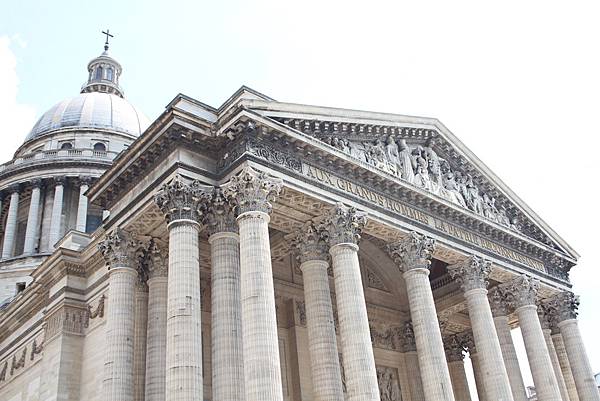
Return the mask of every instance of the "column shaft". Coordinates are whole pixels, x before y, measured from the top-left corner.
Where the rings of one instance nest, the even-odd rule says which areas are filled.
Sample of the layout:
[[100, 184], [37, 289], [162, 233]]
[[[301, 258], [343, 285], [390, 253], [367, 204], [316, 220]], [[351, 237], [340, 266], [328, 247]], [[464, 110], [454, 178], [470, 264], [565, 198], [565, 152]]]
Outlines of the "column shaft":
[[244, 385], [241, 307], [240, 291], [241, 287], [240, 272], [239, 235], [231, 232], [220, 232], [210, 235], [209, 240], [211, 247], [211, 258], [212, 266], [211, 270], [212, 294], [211, 298], [212, 364], [212, 399], [222, 401], [242, 401], [244, 397]]
[[82, 232], [86, 232], [88, 201], [87, 197], [83, 194], [88, 190], [89, 186], [83, 183], [80, 185], [80, 189], [78, 205], [76, 221], [76, 230]]
[[146, 367], [145, 401], [164, 401], [166, 396], [166, 337], [167, 315], [167, 296], [168, 290], [167, 277], [157, 277], [148, 279], [148, 309], [147, 342]]
[[19, 194], [16, 190], [11, 195], [4, 233], [4, 239], [2, 253], [2, 259], [4, 259], [12, 257], [15, 245], [16, 234], [17, 228], [18, 206], [19, 202]]
[[475, 345], [480, 355], [486, 355], [479, 361], [487, 396], [496, 401], [512, 401], [513, 398], [497, 334], [495, 328], [490, 306], [487, 297], [487, 290], [480, 288], [476, 288], [465, 292]]
[[61, 230], [61, 226], [63, 203], [63, 196], [64, 188], [62, 182], [57, 182], [55, 186], [54, 198], [53, 203], [49, 236], [49, 249], [51, 250], [55, 249], [55, 244], [60, 240], [62, 235]]
[[268, 228], [269, 215], [263, 212], [255, 211], [242, 213], [238, 218], [240, 241], [241, 289], [244, 369], [246, 401], [281, 401], [283, 397], [280, 366], [280, 362], [271, 257]]
[[558, 360], [565, 383], [569, 397], [569, 401], [579, 401], [572, 370], [569, 361], [562, 336], [559, 332], [552, 335], [553, 343], [556, 351]]
[[357, 251], [359, 246], [349, 243], [341, 243], [331, 247], [330, 251], [332, 258], [338, 315], [347, 391], [349, 401], [362, 400], [360, 401], [371, 400], [379, 401], [380, 397], [366, 306]]
[[32, 189], [26, 229], [24, 248], [24, 254], [28, 255], [35, 253], [39, 227], [40, 188], [39, 185], [34, 185]]
[[435, 307], [434, 300], [428, 277], [430, 271], [425, 268], [415, 268], [407, 271], [403, 274], [406, 284], [411, 315], [419, 359], [419, 364], [425, 397], [426, 401], [453, 401], [454, 397], [443, 344]]
[[203, 396], [201, 321], [201, 306], [199, 264], [199, 224], [192, 220], [175, 220], [169, 224], [169, 266], [167, 310], [166, 345], [166, 401], [203, 401]]
[[134, 334], [134, 361], [133, 365], [134, 377], [134, 401], [145, 401], [145, 396], [146, 359], [147, 343], [148, 304], [149, 297], [148, 290], [145, 284], [138, 282], [135, 294], [135, 311]]
[[527, 401], [527, 396], [525, 387], [521, 372], [519, 363], [511, 334], [509, 323], [508, 316], [494, 316], [494, 322], [499, 341], [513, 396], [514, 401]]
[[465, 370], [464, 363], [461, 359], [458, 361], [454, 361], [448, 362], [448, 366], [451, 379], [454, 396], [456, 401], [471, 401], [471, 398]]
[[600, 393], [595, 382], [592, 370], [583, 342], [576, 319], [567, 319], [558, 323], [565, 346], [577, 390], [578, 396], [580, 401], [600, 401]]
[[409, 351], [405, 353], [406, 368], [407, 370], [407, 376], [409, 381], [410, 393], [411, 396], [410, 401], [425, 401], [425, 397], [423, 389], [423, 386], [420, 374], [419, 363], [418, 356], [416, 351]]
[[474, 377], [479, 401], [495, 401], [491, 400], [487, 397], [486, 391], [483, 380], [482, 373], [480, 365], [480, 361], [477, 353], [472, 353], [474, 354], [470, 354], [471, 363], [472, 363]]
[[540, 400], [549, 401], [561, 401], [561, 396], [560, 391], [556, 377], [552, 368], [552, 364], [546, 344], [537, 312], [537, 307], [530, 304], [521, 306], [516, 309], [523, 338], [536, 391]]
[[548, 348], [553, 370], [558, 383], [561, 396], [563, 401], [570, 401], [566, 387], [565, 381], [563, 377], [558, 358], [551, 336], [551, 329], [543, 329], [544, 336], [547, 348]]
[[110, 268], [109, 289], [109, 301], [107, 314], [106, 341], [104, 372], [104, 401], [133, 401], [134, 386], [133, 363], [133, 352], [135, 300], [135, 285], [137, 278], [137, 272], [132, 268], [124, 266]]
[[315, 401], [343, 401], [344, 397], [342, 385], [332, 305], [327, 271], [328, 262], [319, 260], [307, 260], [300, 267], [303, 273], [304, 292], [306, 312], [306, 317], [311, 365], [311, 372]]

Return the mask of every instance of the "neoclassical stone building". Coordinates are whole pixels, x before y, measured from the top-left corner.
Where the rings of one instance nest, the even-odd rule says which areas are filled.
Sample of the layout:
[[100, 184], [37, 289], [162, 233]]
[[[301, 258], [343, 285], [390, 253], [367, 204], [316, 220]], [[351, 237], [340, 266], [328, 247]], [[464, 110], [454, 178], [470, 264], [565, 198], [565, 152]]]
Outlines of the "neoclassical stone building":
[[[124, 101], [117, 81], [122, 67], [105, 54], [89, 64], [90, 77], [79, 98], [61, 103], [44, 115], [10, 163], [1, 171], [3, 247], [0, 276], [7, 301], [0, 312], [0, 400], [193, 401], [332, 401], [471, 401], [463, 359], [467, 354], [473, 363], [479, 401], [526, 401], [526, 392], [509, 329], [520, 326], [538, 398], [543, 401], [600, 401], [577, 324], [578, 299], [571, 291], [568, 274], [579, 256], [446, 128], [436, 119], [281, 103], [243, 86], [217, 109], [183, 95], [178, 95], [146, 130], [139, 114]], [[87, 123], [110, 106], [112, 119], [105, 126]]]

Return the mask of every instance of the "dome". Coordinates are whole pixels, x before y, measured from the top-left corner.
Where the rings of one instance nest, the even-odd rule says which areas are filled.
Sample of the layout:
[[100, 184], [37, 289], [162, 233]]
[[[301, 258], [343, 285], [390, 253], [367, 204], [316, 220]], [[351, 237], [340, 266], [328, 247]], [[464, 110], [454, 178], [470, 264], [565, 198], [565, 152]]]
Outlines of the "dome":
[[34, 126], [26, 138], [26, 142], [32, 140], [49, 132], [65, 128], [102, 129], [119, 132], [135, 136], [139, 136], [149, 124], [149, 120], [126, 100], [119, 96], [113, 94], [98, 92], [82, 93], [75, 97], [70, 98], [56, 104], [46, 112], [42, 116]]

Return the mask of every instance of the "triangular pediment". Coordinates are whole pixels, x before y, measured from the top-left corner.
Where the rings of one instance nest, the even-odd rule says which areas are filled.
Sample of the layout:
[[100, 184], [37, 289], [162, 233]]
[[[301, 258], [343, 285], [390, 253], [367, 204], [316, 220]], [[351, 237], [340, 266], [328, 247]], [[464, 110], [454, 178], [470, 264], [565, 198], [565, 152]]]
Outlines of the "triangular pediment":
[[435, 119], [302, 105], [251, 99], [243, 105], [259, 114], [291, 129], [313, 137], [341, 152], [357, 163], [374, 167], [434, 197], [450, 203], [465, 212], [515, 234], [532, 240], [549, 250], [575, 261], [579, 255], [561, 238], [440, 122]]

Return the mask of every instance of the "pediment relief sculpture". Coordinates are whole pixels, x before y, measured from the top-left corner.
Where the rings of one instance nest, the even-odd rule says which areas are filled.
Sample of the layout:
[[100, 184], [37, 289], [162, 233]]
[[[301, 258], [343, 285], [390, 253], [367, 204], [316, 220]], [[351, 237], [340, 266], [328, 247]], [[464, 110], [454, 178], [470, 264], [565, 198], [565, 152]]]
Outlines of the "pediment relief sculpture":
[[384, 171], [414, 186], [427, 191], [461, 207], [465, 208], [475, 213], [499, 224], [517, 231], [521, 231], [518, 219], [509, 215], [505, 207], [498, 204], [496, 198], [481, 190], [475, 182], [472, 176], [451, 165], [449, 161], [439, 156], [434, 149], [435, 144], [434, 140], [430, 138], [425, 145], [409, 145], [405, 139], [400, 139], [393, 135], [388, 135], [386, 139], [379, 138], [365, 141], [353, 140], [337, 137], [324, 137], [320, 139], [350, 156]]

